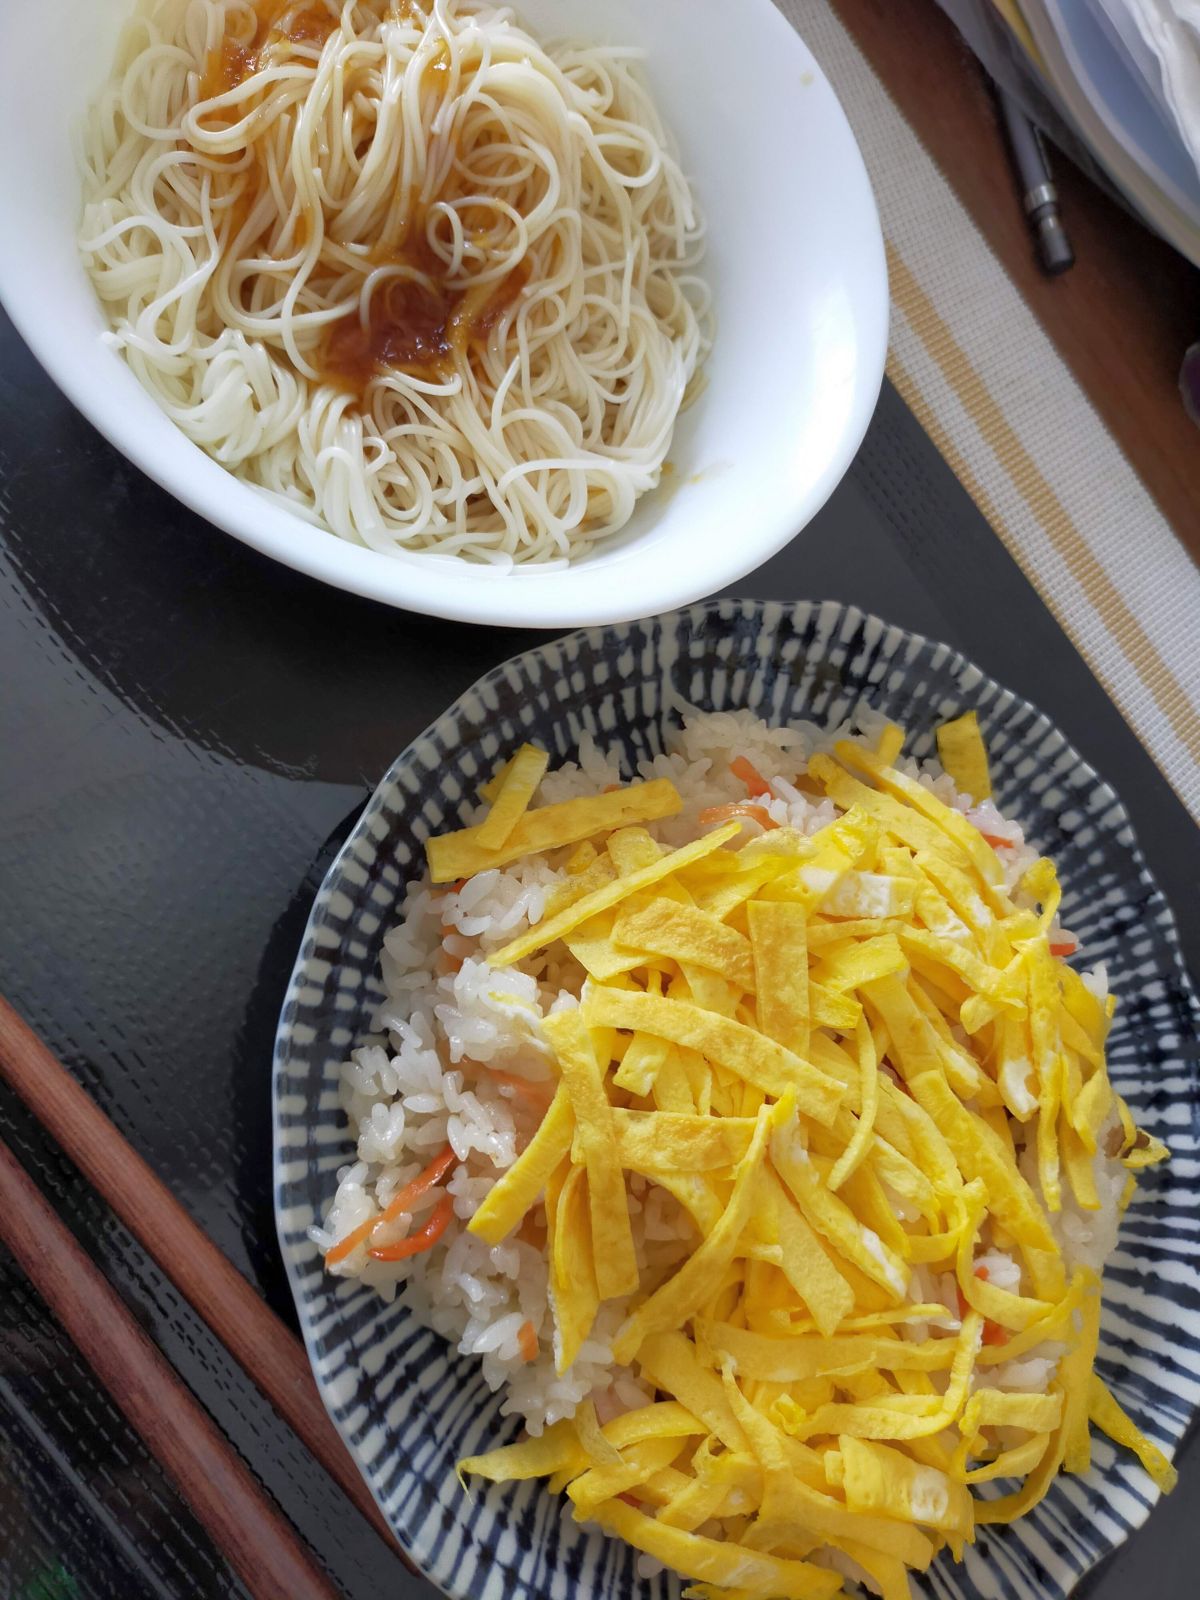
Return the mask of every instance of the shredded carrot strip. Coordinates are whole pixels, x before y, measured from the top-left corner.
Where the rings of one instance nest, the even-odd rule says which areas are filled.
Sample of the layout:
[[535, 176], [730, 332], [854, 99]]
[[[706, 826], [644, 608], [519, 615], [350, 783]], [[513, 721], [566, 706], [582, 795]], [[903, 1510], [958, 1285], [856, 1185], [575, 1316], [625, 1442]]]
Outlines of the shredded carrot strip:
[[493, 1069], [491, 1075], [496, 1082], [503, 1086], [510, 1088], [530, 1102], [543, 1107], [547, 1105], [553, 1094], [553, 1085], [546, 1083], [536, 1083], [511, 1073]]
[[1078, 948], [1077, 941], [1072, 940], [1061, 942], [1052, 942], [1049, 946], [1050, 953], [1057, 957], [1067, 957], [1075, 953]]
[[744, 783], [751, 798], [758, 798], [770, 793], [770, 786], [757, 769], [746, 757], [739, 756], [730, 762], [730, 771]]
[[986, 831], [980, 830], [982, 838], [993, 847], [1005, 847], [1012, 848], [1014, 844], [1013, 840], [1003, 836], [999, 836], [987, 833]]
[[379, 1223], [388, 1219], [386, 1212], [379, 1216], [368, 1219], [331, 1247], [326, 1254], [326, 1265], [332, 1265], [345, 1258], [359, 1244], [364, 1241]]
[[527, 1320], [523, 1323], [518, 1331], [518, 1342], [523, 1359], [527, 1362], [531, 1362], [536, 1359], [538, 1352], [538, 1339], [532, 1322]]
[[451, 1146], [447, 1145], [422, 1173], [398, 1192], [380, 1215], [369, 1219], [331, 1247], [326, 1255], [326, 1265], [332, 1265], [343, 1259], [359, 1244], [369, 1237], [380, 1224], [390, 1221], [410, 1210], [417, 1199], [440, 1181], [456, 1158]]
[[765, 807], [748, 802], [738, 802], [706, 808], [699, 813], [698, 820], [701, 825], [707, 825], [744, 817], [756, 822], [765, 829], [772, 829], [779, 826], [770, 816]]
[[428, 1220], [420, 1229], [394, 1244], [368, 1249], [372, 1259], [391, 1262], [407, 1258], [430, 1249], [444, 1233], [453, 1213], [453, 1201], [449, 1195], [444, 1195], [434, 1209]]

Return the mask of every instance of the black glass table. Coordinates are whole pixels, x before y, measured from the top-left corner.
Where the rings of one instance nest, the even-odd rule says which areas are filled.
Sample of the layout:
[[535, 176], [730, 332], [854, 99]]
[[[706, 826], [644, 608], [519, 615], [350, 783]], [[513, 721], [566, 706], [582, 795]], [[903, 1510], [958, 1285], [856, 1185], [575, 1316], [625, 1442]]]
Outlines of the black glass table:
[[[177, 505], [99, 439], [42, 374], [6, 321], [0, 326], [0, 986], [241, 1271], [292, 1321], [271, 1209], [270, 1056], [276, 1017], [311, 899], [344, 832], [391, 758], [479, 673], [534, 641], [534, 634], [460, 626], [404, 614], [330, 590], [245, 549]], [[886, 387], [862, 450], [828, 507], [783, 552], [735, 587], [742, 595], [844, 599], [967, 651], [988, 672], [1040, 705], [1125, 799], [1153, 870], [1174, 905], [1192, 973], [1200, 971], [1200, 855], [1195, 827], [1148, 756], [894, 391]], [[211, 1600], [245, 1593], [16, 1268], [0, 1252], [0, 1597], [4, 1600]], [[0, 1132], [266, 1487], [314, 1547], [347, 1600], [418, 1600], [431, 1596], [344, 1501], [191, 1310], [7, 1090], [0, 1089]], [[1093, 1600], [1122, 1600], [1151, 1585], [1157, 1600], [1193, 1600], [1200, 1514], [1200, 1450], [1192, 1440], [1177, 1493], [1088, 1586]]]

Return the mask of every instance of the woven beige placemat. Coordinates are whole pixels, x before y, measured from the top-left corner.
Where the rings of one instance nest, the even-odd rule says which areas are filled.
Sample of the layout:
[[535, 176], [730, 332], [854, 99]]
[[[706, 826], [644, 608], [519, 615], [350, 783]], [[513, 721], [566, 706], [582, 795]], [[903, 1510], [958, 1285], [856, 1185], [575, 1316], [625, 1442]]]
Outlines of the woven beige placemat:
[[893, 306], [888, 375], [1193, 815], [1200, 821], [1200, 575], [1000, 263], [857, 46], [824, 0], [776, 0], [827, 74], [855, 130], [874, 186], [888, 247]]

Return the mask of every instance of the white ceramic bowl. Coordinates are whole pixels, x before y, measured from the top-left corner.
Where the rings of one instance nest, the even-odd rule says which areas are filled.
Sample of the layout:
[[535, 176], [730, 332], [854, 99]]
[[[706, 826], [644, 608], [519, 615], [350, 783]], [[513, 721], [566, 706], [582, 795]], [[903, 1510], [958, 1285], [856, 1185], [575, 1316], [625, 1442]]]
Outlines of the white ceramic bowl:
[[596, 553], [562, 571], [496, 575], [445, 557], [380, 555], [315, 529], [235, 480], [176, 429], [100, 336], [104, 323], [75, 249], [80, 193], [72, 136], [82, 112], [107, 75], [129, 0], [59, 0], [7, 8], [0, 80], [0, 298], [37, 357], [71, 400], [119, 450], [188, 506], [256, 550], [341, 588], [427, 614], [493, 624], [556, 627], [613, 622], [653, 613], [710, 593], [759, 565], [799, 531], [830, 495], [861, 442], [877, 398], [887, 346], [887, 281], [879, 219], [860, 152], [834, 93], [800, 38], [767, 0], [519, 0], [518, 15], [540, 37], [567, 35], [640, 44], [656, 97], [675, 134], [710, 228], [706, 272], [713, 289], [718, 328], [704, 391], [676, 428], [671, 485], [643, 498], [626, 530]]

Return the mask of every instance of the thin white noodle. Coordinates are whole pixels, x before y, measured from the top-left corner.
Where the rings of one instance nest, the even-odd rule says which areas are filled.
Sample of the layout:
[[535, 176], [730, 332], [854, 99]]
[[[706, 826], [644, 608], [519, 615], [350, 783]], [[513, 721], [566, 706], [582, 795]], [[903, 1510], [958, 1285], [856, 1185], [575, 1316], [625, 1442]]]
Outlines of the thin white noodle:
[[[506, 567], [578, 556], [628, 521], [637, 497], [658, 483], [677, 415], [708, 346], [708, 293], [694, 272], [704, 233], [673, 148], [627, 49], [539, 46], [502, 10], [461, 0], [280, 0], [271, 32], [249, 0], [149, 0], [128, 27], [114, 76], [85, 127], [80, 248], [120, 349], [141, 381], [190, 438], [244, 480], [320, 526], [381, 551], [422, 550]], [[322, 378], [326, 330], [349, 317], [368, 330], [375, 298], [404, 277], [458, 295], [505, 284], [516, 267], [528, 278], [485, 337], [431, 375], [381, 368], [358, 396]], [[232, 39], [251, 51], [244, 78], [201, 100], [201, 84], [214, 53]], [[415, 216], [435, 264], [405, 261], [406, 230]]]

